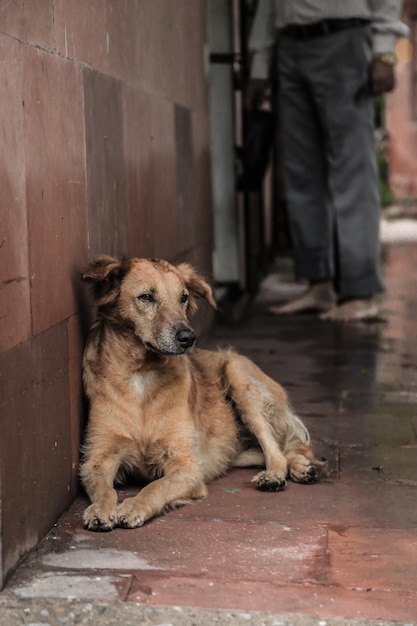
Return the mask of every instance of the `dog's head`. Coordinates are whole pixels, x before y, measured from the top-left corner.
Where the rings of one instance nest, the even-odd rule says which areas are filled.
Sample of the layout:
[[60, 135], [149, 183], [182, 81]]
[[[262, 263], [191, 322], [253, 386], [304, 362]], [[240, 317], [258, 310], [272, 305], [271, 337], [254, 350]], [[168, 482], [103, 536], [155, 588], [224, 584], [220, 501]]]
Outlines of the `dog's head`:
[[147, 349], [163, 355], [180, 355], [191, 351], [194, 346], [196, 337], [188, 321], [187, 314], [197, 311], [199, 298], [205, 299], [212, 307], [216, 307], [211, 288], [207, 282], [186, 262], [175, 267], [166, 261], [155, 259], [140, 259], [120, 260], [106, 256], [100, 256], [81, 275], [82, 279], [92, 284], [94, 298], [102, 314], [127, 330], [132, 330]]

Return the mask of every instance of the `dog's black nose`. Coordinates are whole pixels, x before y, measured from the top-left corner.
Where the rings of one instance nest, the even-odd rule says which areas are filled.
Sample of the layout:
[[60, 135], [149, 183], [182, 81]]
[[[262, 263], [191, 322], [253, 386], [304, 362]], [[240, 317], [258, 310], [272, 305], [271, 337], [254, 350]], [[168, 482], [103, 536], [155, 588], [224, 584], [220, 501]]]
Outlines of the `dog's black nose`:
[[176, 339], [181, 348], [186, 349], [190, 347], [194, 344], [196, 337], [193, 331], [188, 329], [182, 329], [184, 330], [179, 330], [176, 335]]

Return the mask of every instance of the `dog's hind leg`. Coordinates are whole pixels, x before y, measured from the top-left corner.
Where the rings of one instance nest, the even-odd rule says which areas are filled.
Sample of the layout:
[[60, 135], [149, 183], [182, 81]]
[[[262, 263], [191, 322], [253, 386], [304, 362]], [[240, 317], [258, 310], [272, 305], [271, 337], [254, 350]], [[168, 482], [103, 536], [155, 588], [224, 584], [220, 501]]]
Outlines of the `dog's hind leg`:
[[298, 443], [292, 448], [287, 449], [285, 453], [288, 463], [289, 476], [293, 481], [308, 484], [312, 484], [321, 478], [321, 476], [326, 474], [327, 468], [327, 461], [320, 461], [316, 459], [310, 445], [303, 445]]
[[284, 488], [287, 476], [297, 483], [313, 484], [326, 469], [326, 462], [317, 461], [310, 446], [309, 434], [303, 422], [294, 413], [289, 405], [284, 389], [260, 370], [255, 364], [241, 355], [231, 352], [225, 352], [223, 368], [225, 391], [234, 403], [244, 424], [255, 437], [262, 448], [265, 463], [261, 462], [261, 451], [251, 450], [242, 452], [235, 461], [234, 466], [264, 465], [267, 469], [259, 473], [253, 479], [259, 489], [269, 491], [278, 491]]
[[232, 463], [233, 468], [244, 468], [260, 466], [261, 467], [265, 467], [265, 456], [262, 451], [253, 448], [246, 450], [242, 451]]
[[288, 471], [288, 465], [287, 460], [279, 444], [279, 428], [280, 414], [282, 418], [282, 426], [285, 427], [285, 413], [288, 409], [285, 391], [277, 385], [277, 393], [273, 394], [267, 382], [267, 377], [251, 361], [240, 355], [230, 352], [224, 352], [223, 372], [225, 391], [234, 403], [244, 425], [254, 435], [262, 449], [265, 461], [266, 469], [255, 476], [253, 480], [261, 491], [279, 491], [285, 488]]

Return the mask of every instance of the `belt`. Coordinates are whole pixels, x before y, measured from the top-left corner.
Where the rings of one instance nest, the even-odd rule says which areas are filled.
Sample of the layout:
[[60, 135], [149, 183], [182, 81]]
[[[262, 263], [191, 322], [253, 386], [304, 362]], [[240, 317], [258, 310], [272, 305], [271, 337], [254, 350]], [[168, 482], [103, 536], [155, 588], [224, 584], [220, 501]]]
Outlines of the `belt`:
[[325, 36], [334, 33], [349, 29], [361, 27], [370, 23], [367, 20], [358, 18], [352, 18], [348, 19], [328, 19], [309, 24], [291, 25], [286, 26], [279, 32], [282, 36], [299, 40], [305, 40]]

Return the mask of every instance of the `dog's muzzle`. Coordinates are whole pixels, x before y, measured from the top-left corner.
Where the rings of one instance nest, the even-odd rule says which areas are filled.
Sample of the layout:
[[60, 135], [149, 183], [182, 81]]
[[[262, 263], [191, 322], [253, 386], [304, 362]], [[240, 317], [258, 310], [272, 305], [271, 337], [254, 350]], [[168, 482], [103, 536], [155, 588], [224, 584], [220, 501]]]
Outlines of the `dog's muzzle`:
[[189, 352], [193, 349], [196, 339], [194, 331], [189, 328], [181, 328], [171, 333], [171, 332], [159, 337], [157, 342], [153, 343], [149, 342], [145, 342], [145, 346], [147, 349], [162, 355], [171, 356], [178, 356]]

